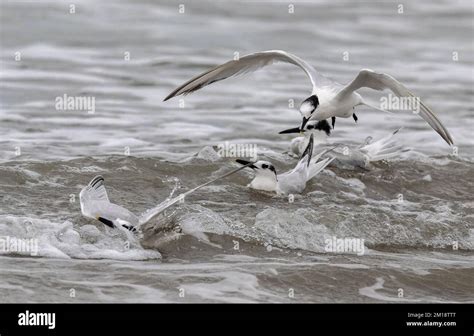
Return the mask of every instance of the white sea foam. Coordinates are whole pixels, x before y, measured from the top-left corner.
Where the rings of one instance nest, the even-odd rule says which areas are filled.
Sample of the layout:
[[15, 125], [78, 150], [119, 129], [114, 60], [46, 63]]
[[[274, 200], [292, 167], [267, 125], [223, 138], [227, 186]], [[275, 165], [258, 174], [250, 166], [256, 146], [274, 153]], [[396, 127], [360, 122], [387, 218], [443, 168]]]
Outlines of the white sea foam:
[[[104, 259], [127, 260], [137, 260], [160, 259], [162, 255], [157, 251], [147, 250], [135, 243], [129, 243], [125, 237], [112, 230], [109, 233], [98, 230], [96, 226], [86, 225], [77, 227], [68, 221], [61, 223], [54, 222], [44, 219], [29, 217], [8, 216], [2, 215], [0, 218], [0, 236], [4, 236], [13, 237], [17, 239], [35, 239], [38, 243], [38, 254], [33, 256], [53, 258]], [[17, 254], [15, 251], [6, 251], [6, 255], [12, 255]], [[32, 255], [23, 253], [23, 255]]]

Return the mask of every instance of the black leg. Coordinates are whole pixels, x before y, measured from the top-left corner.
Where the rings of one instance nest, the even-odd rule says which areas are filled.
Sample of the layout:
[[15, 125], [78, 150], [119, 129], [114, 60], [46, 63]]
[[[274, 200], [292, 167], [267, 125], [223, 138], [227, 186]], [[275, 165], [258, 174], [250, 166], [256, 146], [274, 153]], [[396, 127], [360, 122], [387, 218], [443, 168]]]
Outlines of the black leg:
[[336, 120], [336, 117], [332, 117], [332, 128], [334, 129], [335, 124]]
[[352, 115], [355, 122], [357, 123], [358, 119], [358, 118], [354, 112], [353, 115]]

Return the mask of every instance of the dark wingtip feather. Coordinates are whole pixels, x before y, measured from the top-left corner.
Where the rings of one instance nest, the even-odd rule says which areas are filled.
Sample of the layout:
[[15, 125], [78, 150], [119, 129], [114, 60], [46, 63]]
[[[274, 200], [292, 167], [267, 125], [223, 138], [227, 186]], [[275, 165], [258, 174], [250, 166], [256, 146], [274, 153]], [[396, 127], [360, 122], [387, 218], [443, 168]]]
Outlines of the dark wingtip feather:
[[90, 181], [89, 185], [92, 187], [99, 186], [104, 182], [104, 178], [100, 175], [99, 175], [95, 177]]
[[442, 137], [448, 144], [448, 145], [452, 147], [453, 145], [454, 147], [454, 142], [451, 136], [450, 135], [450, 134], [443, 135], [441, 132], [438, 132]]
[[308, 159], [307, 164], [309, 166], [311, 160], [313, 149], [313, 142], [314, 142], [313, 138], [313, 134], [311, 134], [309, 142], [302, 155], [301, 158], [302, 159], [307, 155], [308, 155]]
[[176, 93], [176, 90], [174, 90], [174, 91], [170, 93], [167, 97], [165, 97], [163, 101], [165, 102], [166, 101], [174, 97]]
[[398, 133], [402, 128], [403, 130], [403, 127], [399, 127], [399, 128], [395, 130], [392, 134], [394, 135]]

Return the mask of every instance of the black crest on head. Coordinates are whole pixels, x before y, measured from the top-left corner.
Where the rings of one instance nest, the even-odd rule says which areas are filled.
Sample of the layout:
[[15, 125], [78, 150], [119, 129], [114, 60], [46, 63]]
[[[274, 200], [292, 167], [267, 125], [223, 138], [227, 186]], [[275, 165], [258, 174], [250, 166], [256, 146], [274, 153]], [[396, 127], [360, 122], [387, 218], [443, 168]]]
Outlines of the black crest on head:
[[327, 120], [320, 120], [322, 121], [318, 121], [314, 126], [314, 128], [318, 130], [323, 131], [329, 136], [331, 132], [331, 127]]
[[262, 164], [262, 169], [268, 169], [276, 174], [276, 171], [273, 165]]

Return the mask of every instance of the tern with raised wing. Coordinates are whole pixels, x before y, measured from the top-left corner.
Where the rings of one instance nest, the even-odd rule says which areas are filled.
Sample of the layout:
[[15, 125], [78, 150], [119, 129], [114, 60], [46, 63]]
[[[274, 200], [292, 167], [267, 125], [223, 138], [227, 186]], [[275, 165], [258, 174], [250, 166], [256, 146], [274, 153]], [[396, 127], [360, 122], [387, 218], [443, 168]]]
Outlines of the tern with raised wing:
[[396, 96], [417, 99], [419, 104], [419, 109], [418, 113], [449, 145], [453, 145], [454, 141], [448, 131], [434, 113], [401, 83], [388, 74], [380, 73], [367, 69], [362, 69], [350, 83], [344, 85], [324, 76], [304, 60], [290, 53], [279, 50], [271, 50], [254, 53], [244, 56], [236, 60], [232, 60], [209, 70], [195, 77], [178, 87], [166, 97], [164, 101], [179, 95], [191, 93], [215, 82], [231, 77], [252, 72], [276, 62], [286, 62], [297, 66], [304, 71], [311, 83], [311, 95], [303, 101], [299, 109], [303, 119], [300, 129], [303, 129], [310, 119], [321, 120], [331, 119], [334, 127], [336, 117], [343, 118], [353, 117], [356, 122], [357, 118], [354, 112], [356, 106], [365, 105], [378, 110], [389, 112], [369, 104], [356, 91], [364, 87], [380, 91], [386, 89], [391, 90]]
[[320, 140], [319, 144], [314, 146], [314, 152], [328, 146], [335, 147], [331, 154], [335, 159], [332, 164], [339, 168], [352, 168], [357, 167], [364, 168], [368, 168], [370, 163], [378, 161], [391, 159], [406, 151], [401, 145], [397, 144], [393, 137], [399, 132], [401, 128], [399, 128], [387, 135], [379, 139], [375, 140], [369, 135], [362, 144], [358, 145], [336, 144], [329, 144], [325, 141], [330, 133], [327, 123], [311, 120], [305, 126], [303, 130], [300, 130], [299, 127], [289, 129], [279, 132], [281, 134], [287, 134], [298, 133], [303, 135], [292, 139], [290, 147], [290, 153], [299, 156], [303, 153], [309, 142], [311, 136], [317, 136]]
[[142, 215], [138, 216], [127, 209], [119, 205], [110, 202], [104, 183], [104, 178], [101, 176], [94, 177], [87, 186], [82, 189], [79, 195], [80, 199], [81, 212], [86, 217], [98, 220], [109, 227], [114, 228], [124, 229], [135, 233], [139, 232], [140, 226], [148, 222], [157, 216], [165, 210], [180, 201], [183, 201], [185, 197], [203, 187], [237, 172], [246, 167], [244, 166], [233, 170], [223, 175], [211, 180], [177, 196], [166, 200], [155, 207], [146, 211]]
[[253, 189], [271, 192], [275, 192], [280, 195], [298, 194], [303, 192], [306, 187], [307, 182], [323, 170], [328, 164], [332, 162], [333, 158], [326, 158], [320, 161], [319, 160], [322, 156], [332, 149], [325, 150], [312, 158], [313, 146], [313, 136], [311, 135], [308, 145], [297, 164], [292, 170], [281, 174], [277, 174], [276, 170], [271, 162], [260, 160], [254, 163], [239, 159], [235, 161], [254, 170], [255, 176], [248, 186]]

